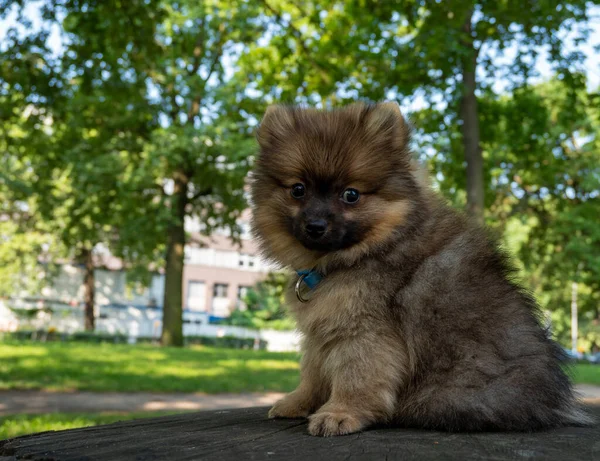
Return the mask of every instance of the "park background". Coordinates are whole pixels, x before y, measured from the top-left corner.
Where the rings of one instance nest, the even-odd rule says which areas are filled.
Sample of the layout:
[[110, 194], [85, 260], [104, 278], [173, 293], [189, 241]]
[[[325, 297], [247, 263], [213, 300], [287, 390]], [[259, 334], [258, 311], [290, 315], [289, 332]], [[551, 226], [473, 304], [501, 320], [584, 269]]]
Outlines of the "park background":
[[[593, 364], [600, 347], [600, 2], [476, 1], [388, 1], [210, 0], [202, 1], [114, 0], [0, 1], [0, 329], [0, 439], [34, 431], [72, 427], [217, 405], [263, 404], [295, 386], [298, 378], [297, 338], [281, 297], [288, 276], [259, 256], [248, 232], [247, 180], [256, 149], [253, 133], [267, 104], [284, 101], [327, 109], [361, 99], [397, 101], [414, 126], [413, 148], [432, 175], [433, 185], [456, 207], [485, 222], [514, 257], [521, 281], [532, 290], [541, 306], [544, 323], [575, 359], [574, 380], [584, 384], [600, 384], [600, 365]], [[152, 405], [134, 404], [143, 392], [150, 393]], [[30, 404], [63, 395], [63, 403]], [[123, 405], [111, 405], [105, 396], [118, 396]], [[191, 395], [202, 396], [201, 403], [187, 405]], [[78, 395], [97, 405], [76, 405]]]

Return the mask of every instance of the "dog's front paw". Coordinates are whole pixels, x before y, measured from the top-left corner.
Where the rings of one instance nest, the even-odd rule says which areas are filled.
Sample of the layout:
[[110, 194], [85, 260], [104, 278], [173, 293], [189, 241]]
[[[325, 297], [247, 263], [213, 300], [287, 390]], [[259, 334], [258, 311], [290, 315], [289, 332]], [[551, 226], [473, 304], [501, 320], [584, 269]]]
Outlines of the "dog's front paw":
[[309, 414], [309, 410], [307, 405], [303, 403], [302, 399], [292, 393], [286, 396], [282, 399], [276, 402], [270, 410], [268, 414], [268, 418], [306, 418]]
[[357, 416], [347, 412], [330, 412], [325, 411], [318, 412], [311, 416], [308, 428], [309, 433], [314, 436], [321, 436], [325, 437], [348, 434], [360, 431], [364, 428], [364, 424]]

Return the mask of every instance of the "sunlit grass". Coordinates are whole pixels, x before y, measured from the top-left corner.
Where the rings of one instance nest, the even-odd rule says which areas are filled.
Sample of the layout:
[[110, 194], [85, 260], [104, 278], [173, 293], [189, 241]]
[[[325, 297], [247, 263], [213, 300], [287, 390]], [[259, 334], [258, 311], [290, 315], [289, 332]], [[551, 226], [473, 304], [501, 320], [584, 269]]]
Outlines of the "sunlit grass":
[[600, 385], [600, 364], [594, 364], [578, 363], [572, 367], [571, 375], [575, 383], [586, 384]]
[[298, 382], [298, 354], [217, 348], [198, 346], [187, 348], [160, 348], [150, 345], [127, 345], [76, 343], [52, 343], [6, 342], [0, 344], [0, 390], [17, 389], [43, 389], [57, 391], [81, 390], [134, 392], [139, 391], [174, 392], [203, 392], [210, 393], [233, 392], [290, 391]]
[[133, 419], [159, 416], [169, 414], [173, 414], [175, 412], [133, 412], [131, 413], [57, 413], [38, 415], [21, 414], [4, 417], [0, 417], [0, 440], [6, 439], [28, 434], [46, 431], [56, 431], [105, 424]]
[[[57, 391], [77, 390], [134, 392], [139, 391], [174, 392], [200, 392], [211, 393], [234, 392], [291, 391], [298, 382], [298, 354], [194, 346], [189, 348], [161, 348], [150, 345], [127, 345], [76, 343], [52, 343], [6, 342], [0, 344], [0, 390], [17, 389], [43, 389]], [[575, 364], [571, 372], [575, 382], [600, 385], [600, 365]]]

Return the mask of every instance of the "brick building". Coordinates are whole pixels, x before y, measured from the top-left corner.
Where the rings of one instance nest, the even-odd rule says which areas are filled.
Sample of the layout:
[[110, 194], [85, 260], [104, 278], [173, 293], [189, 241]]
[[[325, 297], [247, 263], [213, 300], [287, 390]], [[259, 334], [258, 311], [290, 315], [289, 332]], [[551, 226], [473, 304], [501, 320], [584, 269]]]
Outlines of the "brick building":
[[[269, 271], [275, 269], [259, 257], [256, 243], [250, 238], [246, 215], [242, 225], [243, 232], [240, 244], [234, 244], [225, 232], [216, 232], [210, 237], [203, 237], [198, 232], [199, 226], [191, 222], [186, 223], [186, 230], [191, 237], [185, 249], [185, 259], [183, 279], [183, 309], [199, 312], [204, 312], [211, 316], [226, 317], [235, 309], [243, 307], [243, 299], [248, 288], [266, 276]], [[128, 305], [162, 307], [164, 292], [164, 274], [154, 274], [150, 286], [141, 290], [133, 290], [127, 286], [127, 275], [122, 262], [103, 249], [99, 247], [94, 250], [96, 307], [111, 305]], [[41, 298], [79, 305], [83, 300], [83, 268], [73, 264], [63, 264], [57, 277], [53, 279], [52, 284], [42, 290]]]
[[185, 257], [183, 291], [184, 309], [206, 312], [217, 317], [227, 317], [232, 309], [239, 308], [245, 295], [247, 289], [263, 278], [272, 268], [259, 257], [255, 242], [248, 238], [242, 239], [241, 246], [234, 245], [229, 238], [223, 235], [215, 234], [202, 247], [189, 245], [185, 249]]

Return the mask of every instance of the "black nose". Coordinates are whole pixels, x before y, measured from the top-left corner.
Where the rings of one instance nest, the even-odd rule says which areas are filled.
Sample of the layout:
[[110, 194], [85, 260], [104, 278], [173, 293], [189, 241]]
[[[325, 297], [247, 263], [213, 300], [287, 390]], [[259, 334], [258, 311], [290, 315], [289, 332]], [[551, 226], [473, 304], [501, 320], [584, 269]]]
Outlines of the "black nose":
[[322, 236], [326, 232], [327, 228], [327, 221], [323, 219], [315, 219], [307, 222], [305, 228], [308, 235], [312, 238], [317, 238]]

